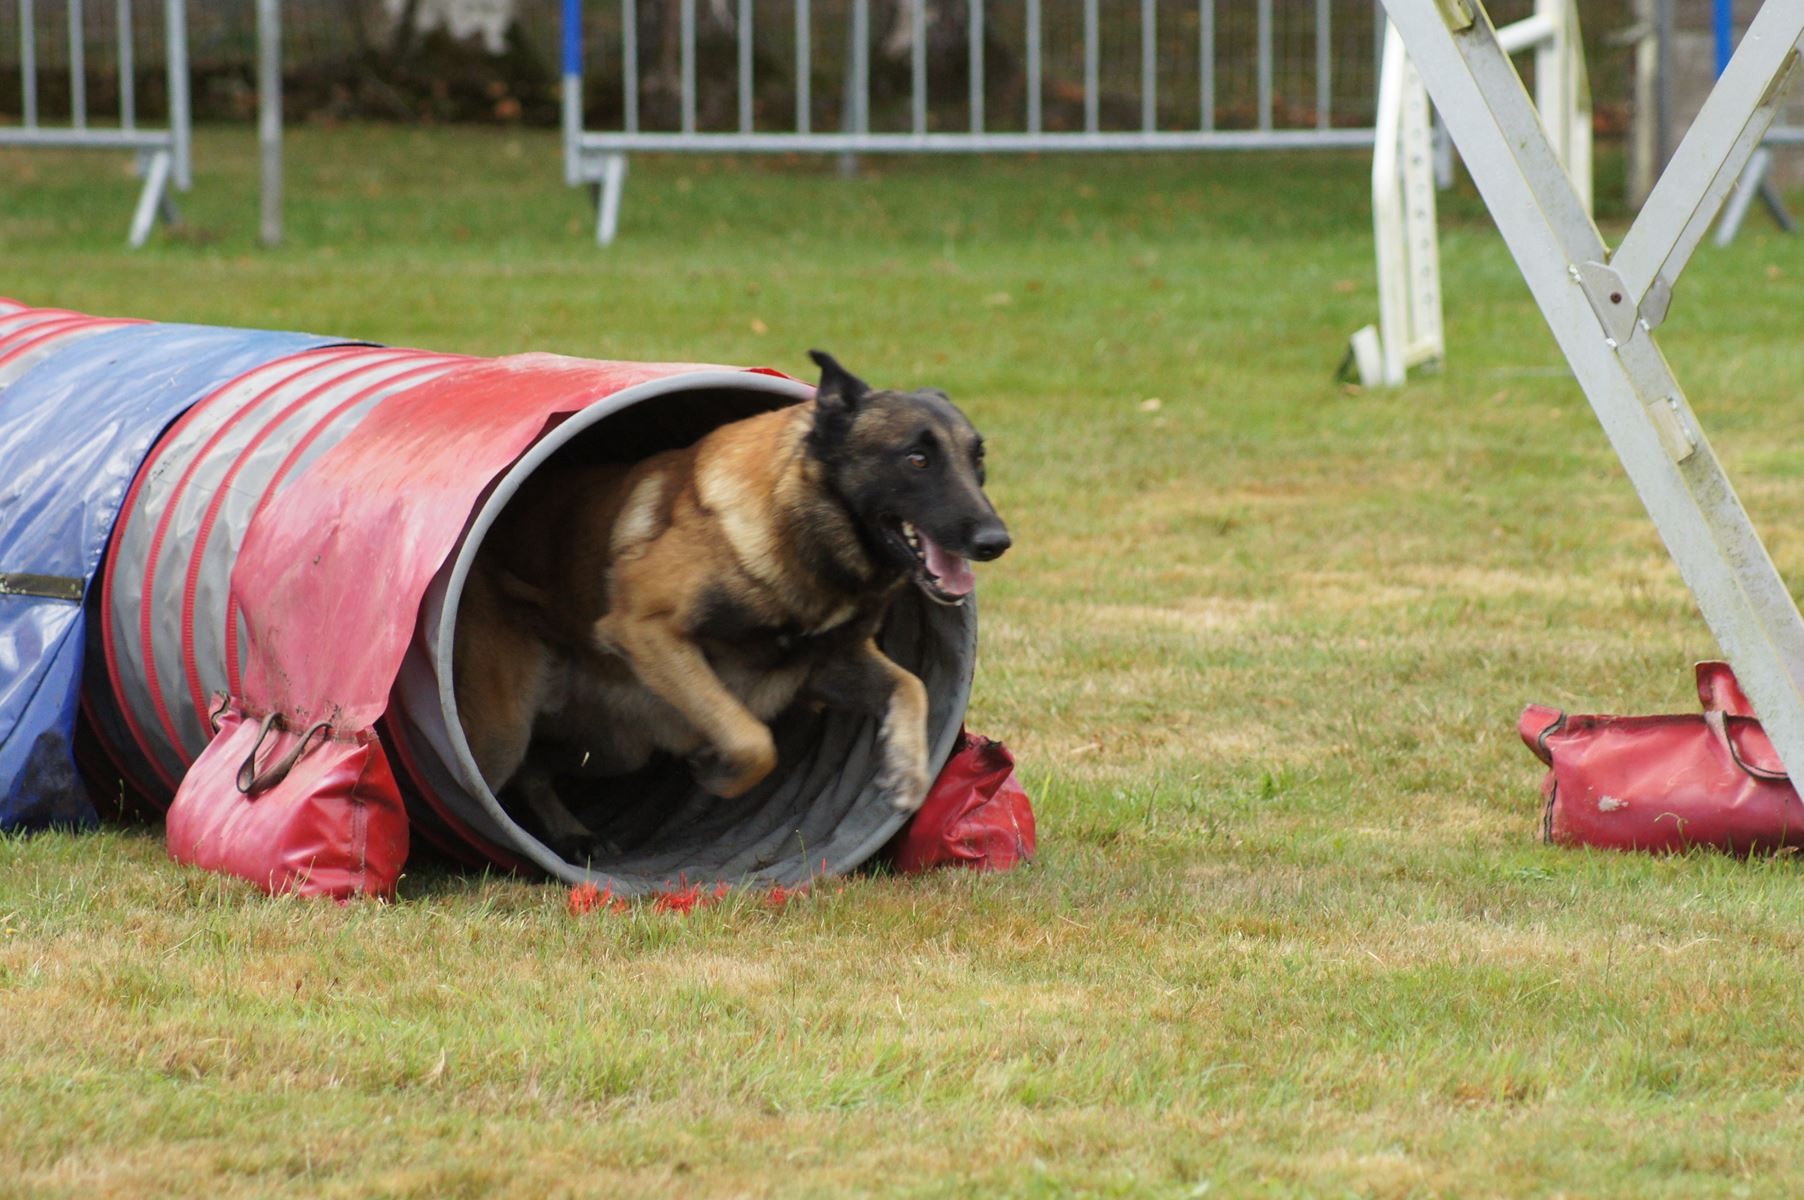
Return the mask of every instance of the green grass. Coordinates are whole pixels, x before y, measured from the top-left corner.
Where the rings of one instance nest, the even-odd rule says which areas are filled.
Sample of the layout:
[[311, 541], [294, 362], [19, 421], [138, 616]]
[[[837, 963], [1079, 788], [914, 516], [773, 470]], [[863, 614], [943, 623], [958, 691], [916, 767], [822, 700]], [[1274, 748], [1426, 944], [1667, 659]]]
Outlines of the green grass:
[[[0, 154], [0, 293], [95, 312], [331, 332], [450, 350], [718, 360], [804, 370], [808, 346], [827, 346], [873, 382], [944, 385], [989, 435], [992, 482], [1017, 548], [982, 572], [983, 655], [969, 722], [1015, 749], [1041, 823], [1039, 863], [1007, 877], [855, 878], [774, 912], [745, 897], [693, 916], [569, 917], [559, 887], [429, 870], [406, 877], [396, 906], [282, 902], [169, 864], [150, 830], [0, 841], [0, 1194], [811, 1196], [1786, 1195], [1804, 1170], [1804, 884], [1791, 860], [1666, 859], [1553, 850], [1536, 843], [1539, 769], [1512, 729], [1525, 701], [1627, 713], [1693, 708], [1687, 669], [1714, 646], [1480, 206], [1467, 194], [1444, 202], [1448, 370], [1391, 393], [1343, 388], [1330, 379], [1348, 333], [1375, 315], [1365, 164], [1357, 156], [882, 162], [850, 182], [818, 163], [635, 160], [618, 246], [598, 251], [548, 135], [341, 128], [293, 133], [287, 247], [254, 248], [253, 144], [240, 132], [203, 132], [185, 229], [132, 255], [120, 249], [134, 188], [115, 159]], [[1804, 578], [1803, 246], [1754, 222], [1735, 247], [1698, 253], [1661, 340], [1783, 572]]]

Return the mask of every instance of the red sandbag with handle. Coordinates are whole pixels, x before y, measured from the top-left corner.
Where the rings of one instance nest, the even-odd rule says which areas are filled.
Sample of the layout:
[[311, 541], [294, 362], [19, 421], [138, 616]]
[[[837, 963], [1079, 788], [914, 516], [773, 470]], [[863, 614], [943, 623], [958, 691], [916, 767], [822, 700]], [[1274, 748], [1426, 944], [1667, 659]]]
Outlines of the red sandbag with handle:
[[954, 751], [916, 814], [890, 844], [891, 861], [899, 873], [918, 873], [944, 866], [961, 866], [981, 870], [1007, 870], [1032, 859], [1036, 846], [1035, 823], [1029, 799], [1014, 773], [1014, 759], [1002, 743], [961, 730]]
[[290, 730], [279, 713], [255, 715], [221, 703], [216, 718], [217, 733], [205, 753], [223, 762], [236, 762], [231, 800], [200, 801], [185, 782], [165, 821], [169, 851], [181, 861], [250, 880], [271, 893], [294, 892], [340, 898], [392, 896], [409, 847], [409, 824], [393, 773], [373, 731], [339, 736], [320, 723], [304, 730]]
[[1698, 691], [1705, 713], [1649, 716], [1571, 715], [1546, 706], [1529, 705], [1517, 728], [1527, 747], [1551, 767], [1543, 783], [1543, 837], [1548, 843], [1667, 853], [1703, 845], [1741, 854], [1804, 844], [1804, 807], [1726, 662], [1703, 662], [1697, 666]]

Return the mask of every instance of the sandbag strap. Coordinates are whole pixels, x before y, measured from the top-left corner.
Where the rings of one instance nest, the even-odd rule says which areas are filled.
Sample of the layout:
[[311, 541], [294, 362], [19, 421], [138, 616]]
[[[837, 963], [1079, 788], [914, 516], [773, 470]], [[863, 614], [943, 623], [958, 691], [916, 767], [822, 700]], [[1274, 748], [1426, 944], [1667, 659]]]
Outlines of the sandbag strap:
[[0, 595], [16, 595], [77, 602], [82, 600], [86, 585], [85, 580], [79, 577], [58, 576], [26, 573], [12, 573], [0, 572]]
[[214, 707], [209, 711], [208, 718], [209, 726], [212, 734], [217, 735], [223, 727], [223, 716], [232, 703], [227, 693], [216, 693], [214, 697]]
[[1712, 733], [1727, 750], [1734, 764], [1745, 773], [1756, 779], [1777, 782], [1789, 782], [1789, 775], [1783, 771], [1765, 767], [1746, 761], [1729, 731], [1726, 714], [1718, 709], [1704, 713], [1705, 723]]
[[292, 748], [275, 763], [258, 772], [256, 768], [256, 758], [271, 730], [282, 732], [285, 724], [279, 712], [271, 712], [264, 717], [260, 723], [256, 742], [238, 770], [235, 781], [239, 793], [252, 797], [280, 783], [289, 773], [302, 756], [313, 737], [322, 731], [329, 731], [331, 726], [325, 721], [316, 722], [305, 731]]

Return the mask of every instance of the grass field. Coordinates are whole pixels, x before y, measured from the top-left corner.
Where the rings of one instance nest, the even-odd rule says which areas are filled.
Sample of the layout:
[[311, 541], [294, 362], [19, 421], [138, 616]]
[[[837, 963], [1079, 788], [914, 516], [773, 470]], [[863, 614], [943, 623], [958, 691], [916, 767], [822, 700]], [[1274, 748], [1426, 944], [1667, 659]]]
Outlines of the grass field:
[[[105, 313], [330, 332], [443, 349], [767, 363], [800, 373], [818, 344], [875, 382], [945, 386], [990, 437], [992, 488], [1017, 547], [981, 573], [983, 652], [969, 723], [1013, 746], [1040, 816], [1040, 861], [1009, 876], [860, 877], [774, 911], [744, 896], [685, 919], [649, 911], [573, 920], [558, 886], [429, 870], [408, 875], [395, 906], [281, 902], [168, 863], [156, 830], [0, 840], [0, 1195], [612, 1196], [1755, 1196], [1793, 1193], [1804, 1161], [1804, 885], [1792, 860], [1666, 859], [1553, 850], [1536, 842], [1539, 768], [1513, 733], [1524, 702], [1627, 713], [1692, 709], [1688, 665], [1715, 648], [1481, 208], [1466, 194], [1444, 205], [1449, 369], [1394, 393], [1346, 389], [1331, 380], [1347, 334], [1375, 315], [1365, 162], [1349, 157], [880, 162], [851, 182], [818, 163], [635, 161], [618, 246], [598, 251], [548, 135], [345, 128], [293, 133], [288, 246], [256, 250], [252, 142], [238, 131], [202, 133], [186, 228], [133, 255], [120, 249], [134, 188], [116, 159], [0, 154], [0, 295]], [[1786, 577], [1804, 579], [1804, 246], [1753, 223], [1734, 248], [1699, 252], [1662, 338]]]

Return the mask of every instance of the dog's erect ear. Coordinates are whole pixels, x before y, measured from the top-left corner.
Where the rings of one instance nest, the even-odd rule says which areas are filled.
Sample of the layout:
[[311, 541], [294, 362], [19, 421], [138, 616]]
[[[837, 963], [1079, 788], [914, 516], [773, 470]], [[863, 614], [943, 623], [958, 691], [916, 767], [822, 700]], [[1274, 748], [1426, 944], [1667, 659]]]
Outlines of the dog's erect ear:
[[821, 379], [817, 389], [817, 403], [824, 407], [838, 407], [849, 411], [855, 408], [871, 390], [866, 383], [846, 370], [832, 355], [820, 350], [810, 350], [809, 355], [821, 369]]

